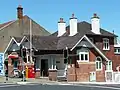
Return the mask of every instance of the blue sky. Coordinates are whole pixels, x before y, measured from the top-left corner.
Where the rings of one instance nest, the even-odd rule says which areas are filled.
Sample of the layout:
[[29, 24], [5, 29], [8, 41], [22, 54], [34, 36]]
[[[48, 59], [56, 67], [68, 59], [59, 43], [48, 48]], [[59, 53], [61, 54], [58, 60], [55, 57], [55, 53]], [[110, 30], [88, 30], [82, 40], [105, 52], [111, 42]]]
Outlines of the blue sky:
[[97, 13], [100, 18], [101, 27], [111, 32], [114, 30], [116, 34], [120, 36], [120, 11], [119, 7], [120, 5], [120, 1], [118, 0], [11, 0], [13, 1], [7, 0], [1, 0], [0, 5], [0, 23], [7, 22], [5, 21], [13, 20], [17, 19], [16, 13], [16, 9], [19, 4], [24, 8], [24, 14], [27, 15], [33, 19], [38, 23], [49, 31], [51, 32], [55, 32], [57, 29], [57, 23], [60, 17], [64, 18], [64, 19], [68, 25], [69, 23], [69, 18], [70, 18], [72, 13], [74, 13], [76, 17], [77, 17], [79, 22], [84, 21], [90, 22], [90, 18], [92, 17], [93, 13]]

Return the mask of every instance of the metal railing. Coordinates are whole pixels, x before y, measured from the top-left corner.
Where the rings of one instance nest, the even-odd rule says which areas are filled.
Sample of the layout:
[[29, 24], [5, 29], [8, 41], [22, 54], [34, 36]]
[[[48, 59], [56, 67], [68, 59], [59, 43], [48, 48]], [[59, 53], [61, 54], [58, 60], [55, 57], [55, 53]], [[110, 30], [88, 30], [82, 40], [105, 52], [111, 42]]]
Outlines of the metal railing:
[[57, 70], [57, 77], [66, 77], [67, 73], [67, 71], [65, 70]]

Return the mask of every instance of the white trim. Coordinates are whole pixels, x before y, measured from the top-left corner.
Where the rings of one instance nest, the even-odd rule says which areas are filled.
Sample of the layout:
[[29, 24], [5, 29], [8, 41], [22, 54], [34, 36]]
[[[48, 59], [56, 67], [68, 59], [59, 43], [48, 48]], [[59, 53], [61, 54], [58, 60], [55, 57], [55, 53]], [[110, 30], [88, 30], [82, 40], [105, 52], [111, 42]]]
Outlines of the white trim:
[[[101, 68], [99, 69], [98, 70], [96, 66], [96, 71], [101, 71], [103, 69], [102, 65], [103, 67], [102, 63], [102, 59], [99, 55], [96, 59], [96, 63], [98, 63], [98, 69], [100, 65], [101, 62]], [[100, 61], [97, 60], [99, 57]]]
[[84, 35], [75, 45], [74, 47], [73, 45], [73, 49], [72, 47], [71, 51], [80, 43], [83, 38], [84, 38], [97, 50], [100, 55], [108, 61], [109, 59], [96, 47], [95, 44], [92, 43], [86, 35]]
[[72, 47], [71, 51], [81, 42], [84, 37], [85, 39], [85, 34], [76, 44]]
[[[110, 50], [110, 48], [109, 39], [107, 38], [103, 38], [103, 50]], [[105, 48], [104, 43], [108, 43], [108, 48]]]
[[15, 41], [17, 45], [18, 45], [18, 44], [14, 37], [12, 37], [5, 50], [4, 53], [6, 53], [7, 49], [8, 49], [12, 42], [13, 41]]
[[25, 38], [26, 40], [26, 36], [23, 36], [22, 40], [21, 40], [19, 45], [21, 45], [24, 40]]
[[56, 69], [50, 69], [50, 68], [47, 70], [58, 70]]
[[[89, 52], [79, 52], [79, 58], [78, 62], [89, 62]], [[83, 55], [84, 60], [81, 60], [81, 54], [84, 55], [84, 57]], [[85, 60], [85, 54], [87, 54], [88, 60]]]
[[[110, 60], [108, 61], [107, 62], [106, 67], [106, 71], [111, 71], [113, 69], [112, 66], [112, 61]], [[111, 68], [110, 66], [111, 70], [109, 70], [109, 65], [110, 67], [109, 62], [111, 62]], [[108, 63], [108, 67], [107, 65]]]
[[16, 21], [17, 20], [13, 21], [12, 21], [9, 23], [0, 28], [0, 30], [4, 29], [5, 28]]

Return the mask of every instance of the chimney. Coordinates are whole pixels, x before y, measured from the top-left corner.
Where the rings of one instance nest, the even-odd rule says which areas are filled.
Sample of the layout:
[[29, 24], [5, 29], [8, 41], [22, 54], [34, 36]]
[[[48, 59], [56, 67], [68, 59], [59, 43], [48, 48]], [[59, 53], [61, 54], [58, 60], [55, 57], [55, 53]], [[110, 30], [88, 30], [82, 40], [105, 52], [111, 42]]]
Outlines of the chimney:
[[18, 19], [22, 19], [23, 17], [23, 9], [21, 5], [20, 4], [17, 8], [17, 17]]
[[91, 17], [91, 22], [92, 32], [96, 34], [100, 34], [100, 20], [96, 13], [95, 12], [92, 18]]
[[74, 17], [74, 14], [72, 14], [72, 17], [70, 19], [70, 32], [69, 36], [75, 36], [73, 35], [77, 34], [77, 18]]
[[58, 37], [63, 35], [66, 31], [66, 24], [63, 19], [64, 18], [60, 18], [60, 21], [58, 23]]

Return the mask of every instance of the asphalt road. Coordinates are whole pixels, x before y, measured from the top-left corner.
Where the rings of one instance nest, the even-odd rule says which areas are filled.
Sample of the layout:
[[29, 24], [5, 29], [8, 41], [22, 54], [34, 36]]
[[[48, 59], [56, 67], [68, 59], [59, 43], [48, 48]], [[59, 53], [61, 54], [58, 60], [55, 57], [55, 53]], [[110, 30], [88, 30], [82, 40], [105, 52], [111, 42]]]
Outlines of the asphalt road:
[[24, 85], [10, 84], [0, 84], [0, 90], [120, 90], [120, 87], [116, 87], [115, 85], [111, 86], [101, 85], [82, 85], [76, 86], [78, 85], [73, 86], [67, 85], [39, 85], [41, 84], [33, 85]]

